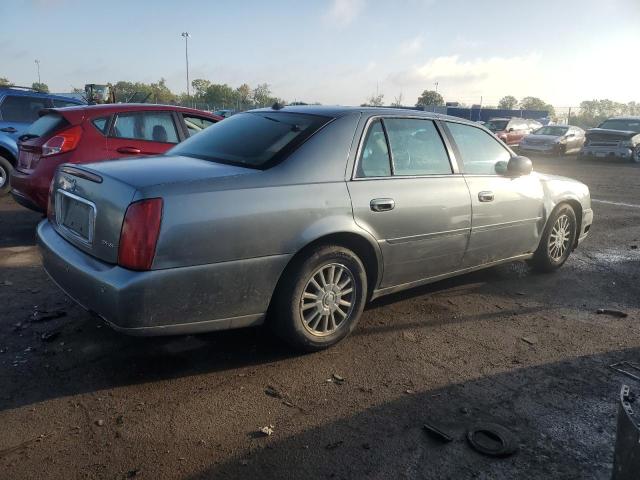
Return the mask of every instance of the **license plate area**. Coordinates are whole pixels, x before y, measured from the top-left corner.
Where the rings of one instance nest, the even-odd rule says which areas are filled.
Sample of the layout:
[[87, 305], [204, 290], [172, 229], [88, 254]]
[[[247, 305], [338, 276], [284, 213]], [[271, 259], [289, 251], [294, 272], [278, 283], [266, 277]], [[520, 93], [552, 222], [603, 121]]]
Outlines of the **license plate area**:
[[66, 191], [59, 189], [56, 193], [55, 211], [56, 209], [56, 222], [60, 229], [73, 238], [87, 245], [92, 245], [93, 239], [96, 211], [95, 206], [92, 202]]

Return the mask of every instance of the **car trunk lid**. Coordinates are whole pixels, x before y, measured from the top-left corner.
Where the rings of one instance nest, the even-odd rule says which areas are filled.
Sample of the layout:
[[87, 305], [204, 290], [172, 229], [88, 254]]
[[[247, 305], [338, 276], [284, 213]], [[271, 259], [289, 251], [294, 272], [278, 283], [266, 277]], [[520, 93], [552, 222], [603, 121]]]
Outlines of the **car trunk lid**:
[[[127, 207], [133, 202], [145, 198], [145, 190], [149, 187], [158, 187], [162, 192], [166, 185], [173, 183], [185, 183], [257, 172], [253, 169], [225, 165], [189, 157], [161, 156], [136, 159], [127, 159], [80, 165], [64, 165], [58, 170], [52, 185], [55, 215], [53, 222], [54, 228], [65, 238], [81, 250], [106, 262], [117, 263], [120, 235]], [[158, 188], [149, 189], [157, 192]]]

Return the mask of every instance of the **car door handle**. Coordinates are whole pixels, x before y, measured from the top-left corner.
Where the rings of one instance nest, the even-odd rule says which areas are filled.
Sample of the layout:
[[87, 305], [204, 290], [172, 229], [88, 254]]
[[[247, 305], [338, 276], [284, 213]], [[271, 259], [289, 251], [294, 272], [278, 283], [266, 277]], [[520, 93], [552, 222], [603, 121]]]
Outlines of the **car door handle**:
[[494, 199], [494, 193], [490, 191], [482, 191], [478, 193], [478, 198], [480, 202], [492, 202]]
[[13, 127], [9, 126], [10, 127], [5, 127], [0, 129], [0, 131], [8, 133], [13, 133], [17, 132], [17, 129]]
[[377, 212], [381, 212], [393, 210], [395, 206], [395, 201], [390, 198], [380, 198], [378, 199], [372, 199], [370, 202], [370, 207], [372, 211]]
[[125, 154], [140, 154], [141, 150], [137, 148], [133, 147], [121, 147], [117, 149], [117, 152]]

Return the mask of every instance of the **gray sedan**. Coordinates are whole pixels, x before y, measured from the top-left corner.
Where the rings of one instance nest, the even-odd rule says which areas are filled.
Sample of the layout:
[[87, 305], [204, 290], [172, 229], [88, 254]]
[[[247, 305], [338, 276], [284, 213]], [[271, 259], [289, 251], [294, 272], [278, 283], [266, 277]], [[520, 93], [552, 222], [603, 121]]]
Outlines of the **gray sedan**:
[[405, 110], [335, 107], [277, 107], [236, 114], [175, 147], [165, 156], [60, 167], [52, 183], [48, 217], [37, 229], [45, 268], [53, 280], [71, 297], [120, 331], [138, 335], [182, 334], [267, 324], [295, 348], [314, 351], [335, 344], [354, 329], [366, 302], [381, 296], [505, 262], [528, 259], [535, 269], [548, 272], [559, 268], [587, 234], [593, 220], [588, 187], [571, 179], [533, 173], [530, 159], [517, 156], [482, 126], [457, 118]]
[[567, 125], [549, 125], [543, 127], [524, 137], [520, 142], [519, 149], [522, 153], [535, 153], [561, 155], [579, 152], [585, 141], [585, 131], [578, 127]]

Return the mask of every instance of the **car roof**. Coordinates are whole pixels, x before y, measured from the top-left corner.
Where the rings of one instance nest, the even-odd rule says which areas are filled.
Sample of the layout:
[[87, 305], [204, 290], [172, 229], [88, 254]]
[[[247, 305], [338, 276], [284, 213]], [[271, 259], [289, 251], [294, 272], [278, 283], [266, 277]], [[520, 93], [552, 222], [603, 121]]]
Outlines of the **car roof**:
[[250, 112], [274, 112], [297, 113], [326, 116], [337, 118], [353, 113], [359, 112], [367, 116], [376, 116], [381, 115], [392, 116], [396, 115], [418, 117], [429, 119], [449, 120], [472, 125], [477, 126], [477, 123], [460, 117], [419, 110], [411, 108], [379, 107], [334, 106], [316, 105], [296, 105], [294, 106], [285, 106], [281, 108], [265, 108], [250, 110]]
[[615, 117], [610, 117], [602, 121], [613, 120], [640, 120], [640, 116], [617, 116]]
[[77, 102], [79, 106], [86, 105], [79, 99], [62, 95], [48, 93], [35, 90], [31, 89], [27, 87], [0, 87], [0, 98], [6, 95], [19, 96], [40, 96], [45, 98], [56, 99], [60, 100], [67, 101]]
[[65, 112], [82, 111], [83, 113], [108, 115], [114, 113], [137, 111], [153, 111], [160, 110], [165, 111], [167, 110], [180, 112], [196, 114], [218, 119], [222, 118], [206, 111], [185, 107], [173, 105], [150, 104], [144, 103], [119, 103], [115, 104], [81, 105], [62, 108], [47, 109], [50, 111], [60, 111]]

